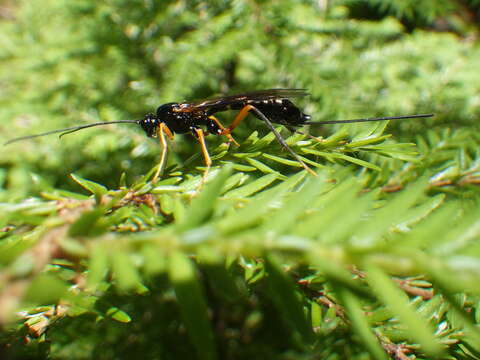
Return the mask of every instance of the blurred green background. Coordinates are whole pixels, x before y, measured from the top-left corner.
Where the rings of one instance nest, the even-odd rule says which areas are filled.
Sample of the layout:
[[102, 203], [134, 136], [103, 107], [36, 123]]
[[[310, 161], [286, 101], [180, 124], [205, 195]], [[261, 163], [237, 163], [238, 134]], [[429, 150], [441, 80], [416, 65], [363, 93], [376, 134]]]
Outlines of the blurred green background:
[[[480, 0], [316, 0], [158, 1], [150, 0], [0, 0], [0, 143], [19, 136], [94, 122], [141, 118], [164, 103], [197, 100], [217, 95], [280, 87], [308, 89], [312, 96], [295, 101], [314, 121], [435, 112], [434, 118], [375, 124], [334, 125], [311, 129], [312, 133], [327, 140], [319, 144], [297, 135], [288, 139], [296, 151], [312, 162], [320, 177], [304, 177], [259, 121], [249, 118], [234, 132], [242, 147], [226, 150], [222, 139], [212, 136], [207, 139], [214, 161], [211, 180], [198, 192], [202, 160], [197, 142], [190, 136], [177, 136], [171, 147], [167, 177], [154, 188], [145, 176], [157, 163], [161, 146], [133, 124], [112, 125], [85, 130], [59, 139], [54, 135], [0, 147], [0, 359], [125, 359], [140, 356], [149, 359], [285, 359], [478, 359], [480, 355], [479, 231], [480, 129]], [[235, 114], [225, 112], [218, 117], [227, 125]], [[11, 321], [17, 309], [21, 320]]]

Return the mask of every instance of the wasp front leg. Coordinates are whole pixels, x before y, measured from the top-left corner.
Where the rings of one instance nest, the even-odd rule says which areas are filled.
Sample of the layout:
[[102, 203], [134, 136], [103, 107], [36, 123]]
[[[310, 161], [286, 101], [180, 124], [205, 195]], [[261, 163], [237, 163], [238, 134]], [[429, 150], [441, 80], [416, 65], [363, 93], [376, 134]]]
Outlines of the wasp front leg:
[[160, 123], [157, 131], [157, 135], [159, 139], [162, 149], [161, 157], [155, 174], [152, 180], [152, 183], [156, 183], [161, 173], [163, 173], [164, 167], [165, 167], [168, 150], [168, 144], [166, 139], [165, 134], [169, 137], [170, 140], [173, 140], [174, 135], [170, 130], [165, 123]]

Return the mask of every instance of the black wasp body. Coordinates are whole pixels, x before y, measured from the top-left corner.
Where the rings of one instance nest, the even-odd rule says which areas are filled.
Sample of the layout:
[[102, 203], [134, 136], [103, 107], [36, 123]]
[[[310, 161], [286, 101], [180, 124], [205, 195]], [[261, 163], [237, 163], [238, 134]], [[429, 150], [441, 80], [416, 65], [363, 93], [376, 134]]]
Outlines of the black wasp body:
[[[256, 108], [273, 123], [289, 126], [301, 126], [311, 119], [309, 115], [305, 114], [285, 96], [306, 96], [305, 91], [298, 89], [272, 89], [209, 100], [201, 103], [169, 103], [159, 106], [155, 114], [147, 114], [139, 123], [149, 137], [156, 137], [160, 124], [164, 123], [172, 133], [182, 134], [191, 133], [196, 136], [196, 130], [201, 127], [205, 127], [208, 133], [216, 135], [227, 135], [243, 118], [237, 120], [237, 124], [229, 131], [221, 125], [219, 121], [212, 116], [219, 112], [231, 110], [240, 111], [248, 106]], [[263, 120], [256, 111], [252, 113], [259, 119]]]
[[[433, 116], [433, 114], [427, 114], [345, 120], [334, 120], [311, 122], [309, 115], [303, 113], [290, 99], [309, 95], [304, 89], [269, 89], [221, 97], [194, 103], [166, 103], [157, 108], [156, 114], [146, 114], [142, 120], [121, 120], [106, 122], [101, 122], [55, 130], [40, 134], [20, 137], [10, 140], [6, 144], [41, 136], [58, 133], [62, 136], [86, 128], [115, 123], [134, 123], [140, 125], [148, 137], [158, 137], [162, 148], [161, 159], [154, 177], [152, 181], [156, 181], [165, 164], [168, 145], [166, 137], [173, 139], [174, 134], [182, 134], [189, 133], [193, 134], [200, 144], [206, 166], [204, 174], [205, 180], [211, 161], [205, 142], [205, 135], [211, 134], [226, 136], [230, 142], [238, 144], [230, 134], [250, 112], [258, 119], [262, 121], [274, 134], [280, 144], [311, 174], [316, 175], [288, 145], [283, 138], [274, 127], [273, 124], [279, 124], [291, 131], [302, 133], [296, 129], [304, 125], [336, 124], [427, 117]], [[227, 128], [214, 115], [229, 110], [239, 111], [234, 119]]]
[[[229, 141], [239, 145], [230, 134], [250, 112], [266, 124], [275, 135], [280, 144], [291, 153], [294, 158], [309, 172], [316, 175], [286, 143], [279, 133], [275, 129], [271, 123], [285, 125], [290, 131], [296, 131], [295, 127], [306, 125], [311, 116], [304, 113], [288, 99], [292, 97], [299, 97], [308, 95], [303, 89], [270, 89], [212, 99], [196, 103], [167, 103], [158, 107], [156, 114], [148, 114], [138, 122], [149, 137], [159, 137], [163, 149], [161, 163], [154, 178], [158, 176], [165, 162], [167, 145], [165, 135], [172, 139], [175, 134], [192, 133], [200, 143], [206, 166], [205, 177], [211, 164], [211, 160], [205, 143], [204, 136], [210, 134], [226, 136]], [[226, 127], [214, 116], [217, 113], [229, 110], [239, 111], [230, 126]]]

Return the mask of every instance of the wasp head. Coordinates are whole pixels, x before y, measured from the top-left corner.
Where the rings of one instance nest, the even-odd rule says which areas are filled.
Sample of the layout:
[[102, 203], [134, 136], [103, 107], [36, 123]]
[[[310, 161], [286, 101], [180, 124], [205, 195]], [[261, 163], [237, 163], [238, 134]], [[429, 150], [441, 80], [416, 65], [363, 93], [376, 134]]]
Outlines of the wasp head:
[[154, 114], [149, 113], [144, 116], [144, 117], [139, 123], [149, 138], [150, 137], [156, 137], [157, 129], [159, 125], [160, 121], [158, 119]]
[[164, 123], [170, 130], [175, 132], [176, 126], [178, 121], [178, 117], [182, 114], [174, 109], [179, 104], [175, 103], [168, 103], [160, 106], [157, 110], [156, 114], [149, 113], [145, 115], [143, 119], [138, 122], [149, 138], [150, 137], [156, 137], [158, 129], [161, 123]]

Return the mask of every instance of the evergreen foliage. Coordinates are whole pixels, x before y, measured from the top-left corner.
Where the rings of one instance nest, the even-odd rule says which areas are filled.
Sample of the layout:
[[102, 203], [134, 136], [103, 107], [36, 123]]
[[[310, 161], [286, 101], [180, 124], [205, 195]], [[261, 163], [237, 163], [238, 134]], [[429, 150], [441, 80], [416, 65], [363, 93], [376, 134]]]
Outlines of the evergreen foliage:
[[[288, 144], [318, 173], [317, 179], [302, 170], [260, 122], [249, 118], [234, 133], [239, 149], [211, 136], [206, 139], [214, 162], [207, 183], [202, 186], [203, 163], [198, 146], [190, 137], [176, 137], [163, 178], [154, 185], [150, 180], [160, 153], [158, 143], [145, 137], [136, 125], [120, 125], [89, 129], [59, 140], [54, 136], [8, 145], [0, 153], [0, 359], [125, 359], [140, 355], [147, 359], [434, 359], [480, 359], [480, 228], [479, 224], [480, 142], [480, 85], [478, 33], [480, 2], [444, 0], [246, 1], [125, 1], [22, 0], [3, 3], [0, 13], [0, 122], [2, 143], [12, 137], [97, 121], [138, 119], [162, 103], [205, 98], [213, 95], [279, 87], [306, 88], [312, 95], [297, 102], [315, 121], [434, 112], [434, 119], [328, 126], [309, 129], [321, 141], [282, 130]], [[233, 114], [219, 115], [226, 124]]]

